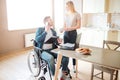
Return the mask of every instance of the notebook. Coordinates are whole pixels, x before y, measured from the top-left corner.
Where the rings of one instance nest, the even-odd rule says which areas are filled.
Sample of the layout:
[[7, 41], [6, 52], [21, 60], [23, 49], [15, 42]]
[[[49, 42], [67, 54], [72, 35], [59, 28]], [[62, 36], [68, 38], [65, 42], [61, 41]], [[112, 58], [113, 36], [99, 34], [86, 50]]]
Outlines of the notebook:
[[52, 37], [48, 39], [45, 43], [50, 44], [48, 43], [52, 43], [56, 41], [58, 41], [56, 40], [60, 37], [56, 36], [52, 36]]

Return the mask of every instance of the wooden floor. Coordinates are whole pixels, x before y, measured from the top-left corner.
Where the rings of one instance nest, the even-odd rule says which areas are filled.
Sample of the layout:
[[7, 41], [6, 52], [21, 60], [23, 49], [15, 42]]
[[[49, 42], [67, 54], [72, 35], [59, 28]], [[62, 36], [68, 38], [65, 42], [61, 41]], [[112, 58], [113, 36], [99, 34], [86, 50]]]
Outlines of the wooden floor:
[[[30, 73], [29, 68], [28, 70], [27, 59], [28, 53], [32, 50], [21, 50], [23, 51], [19, 51], [7, 54], [0, 56], [0, 80], [37, 80], [37, 78], [33, 77]], [[82, 61], [79, 61], [79, 77], [80, 79], [78, 80], [90, 80], [91, 68], [91, 63], [86, 62]], [[72, 65], [71, 63], [73, 62], [70, 62], [69, 64], [69, 68], [70, 66], [72, 76], [73, 76], [75, 75], [72, 70]], [[105, 74], [105, 79], [108, 80], [109, 80], [109, 75], [107, 74]], [[98, 79], [94, 78], [94, 80], [100, 80]], [[72, 80], [77, 80], [73, 78]], [[72, 59], [69, 60], [71, 61]], [[119, 80], [120, 80], [120, 78], [118, 79]]]
[[28, 69], [27, 62], [27, 56], [29, 51], [19, 51], [21, 52], [16, 52], [12, 54], [12, 53], [7, 54], [4, 56], [0, 57], [0, 80], [25, 80], [29, 75], [30, 77], [30, 73]]

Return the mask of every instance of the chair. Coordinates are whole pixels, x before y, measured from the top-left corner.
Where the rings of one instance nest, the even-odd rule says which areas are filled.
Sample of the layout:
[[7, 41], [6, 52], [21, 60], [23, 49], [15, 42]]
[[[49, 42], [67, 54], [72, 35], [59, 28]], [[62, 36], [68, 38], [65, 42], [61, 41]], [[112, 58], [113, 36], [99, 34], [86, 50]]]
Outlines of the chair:
[[82, 33], [79, 33], [77, 36], [76, 43], [76, 47], [79, 47], [79, 45]]
[[[91, 76], [91, 80], [93, 80], [93, 77], [96, 77], [101, 79], [104, 80], [103, 77], [104, 77], [103, 73], [105, 72], [110, 74], [110, 80], [117, 80], [118, 78], [118, 70], [113, 69], [101, 66], [96, 64], [92, 64], [92, 71]], [[106, 47], [111, 50], [117, 50], [120, 46], [120, 42], [113, 41], [109, 41], [103, 40], [103, 48], [107, 48]], [[94, 69], [100, 70], [102, 72], [95, 74], [94, 74]], [[100, 75], [101, 73], [101, 77], [98, 77], [98, 75]], [[105, 47], [105, 45], [106, 45], [106, 46]]]
[[[76, 44], [76, 48], [80, 47], [79, 46], [80, 41], [82, 33], [80, 33], [77, 35]], [[75, 65], [77, 65], [76, 62], [76, 60], [74, 59], [72, 60], [73, 64], [73, 66], [74, 74], [76, 72], [75, 69]]]

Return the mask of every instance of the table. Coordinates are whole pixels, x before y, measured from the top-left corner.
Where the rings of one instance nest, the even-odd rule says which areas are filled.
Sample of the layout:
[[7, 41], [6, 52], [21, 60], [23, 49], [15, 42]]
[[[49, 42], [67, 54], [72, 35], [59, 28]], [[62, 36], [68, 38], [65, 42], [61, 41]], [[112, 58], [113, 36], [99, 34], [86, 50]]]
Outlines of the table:
[[[57, 80], [58, 75], [59, 71], [59, 69], [61, 62], [62, 56], [65, 56], [75, 58], [77, 60], [76, 63], [77, 64], [78, 62], [78, 60], [82, 60], [96, 64], [111, 68], [115, 69], [120, 70], [120, 51], [115, 51], [101, 48], [89, 46], [83, 45], [79, 46], [82, 47], [88, 48], [92, 50], [91, 55], [84, 55], [80, 53], [74, 52], [76, 51], [68, 50], [62, 50], [58, 48], [59, 49], [55, 49], [51, 51], [53, 52], [57, 52], [58, 53], [57, 64], [55, 74], [54, 80]], [[77, 73], [79, 72], [76, 72], [76, 76], [77, 78]], [[76, 65], [76, 70], [77, 68], [77, 67]]]

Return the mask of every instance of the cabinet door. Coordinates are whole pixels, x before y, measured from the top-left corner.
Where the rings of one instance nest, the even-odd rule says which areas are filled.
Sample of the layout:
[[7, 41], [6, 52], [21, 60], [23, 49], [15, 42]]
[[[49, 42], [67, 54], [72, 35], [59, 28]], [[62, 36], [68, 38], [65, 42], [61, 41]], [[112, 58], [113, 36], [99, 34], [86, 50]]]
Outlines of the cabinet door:
[[120, 31], [118, 31], [118, 42], [120, 42]]
[[112, 30], [108, 31], [108, 33], [107, 40], [116, 41], [118, 41], [118, 31], [114, 30]]
[[86, 45], [90, 45], [91, 47], [92, 38], [93, 32], [92, 34], [91, 30], [84, 30], [82, 33], [80, 44]]
[[120, 7], [119, 3], [120, 5], [120, 0], [110, 0], [109, 3], [109, 12], [112, 13], [119, 13], [120, 11]]
[[99, 13], [104, 12], [105, 0], [83, 0], [83, 13]]
[[102, 49], [103, 45], [103, 40], [105, 40], [105, 36], [106, 38], [105, 34], [106, 36], [105, 31], [100, 30], [96, 30], [95, 32], [94, 30], [93, 36], [93, 40], [92, 45], [96, 47], [101, 47]]
[[103, 41], [105, 38], [105, 31], [97, 30], [85, 30], [82, 34], [82, 35], [80, 43], [84, 45], [86, 45], [98, 47], [102, 47], [103, 43]]

